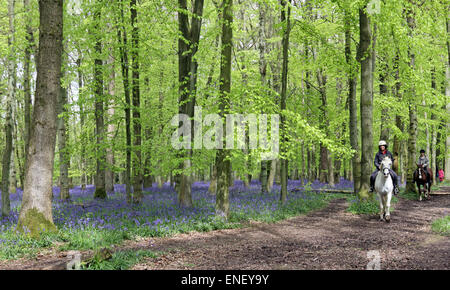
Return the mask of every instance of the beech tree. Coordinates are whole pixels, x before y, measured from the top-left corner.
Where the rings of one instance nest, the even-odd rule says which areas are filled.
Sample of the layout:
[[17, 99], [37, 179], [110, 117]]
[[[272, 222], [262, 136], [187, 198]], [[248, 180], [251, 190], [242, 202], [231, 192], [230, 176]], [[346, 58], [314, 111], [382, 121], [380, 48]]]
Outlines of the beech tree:
[[361, 65], [361, 135], [362, 140], [361, 153], [361, 180], [359, 192], [360, 198], [368, 198], [369, 181], [372, 172], [373, 156], [373, 85], [372, 54], [373, 52], [371, 48], [372, 38], [371, 26], [367, 11], [367, 4], [359, 10], [360, 26], [359, 58]]
[[25, 174], [25, 182], [22, 202], [17, 229], [21, 231], [29, 232], [33, 236], [38, 236], [41, 230], [52, 231], [56, 229], [53, 223], [52, 208], [52, 191], [53, 165], [56, 139], [58, 101], [61, 90], [60, 82], [61, 76], [61, 60], [63, 48], [62, 38], [63, 34], [63, 1], [45, 0], [39, 0], [40, 19], [39, 32], [39, 52], [37, 60], [37, 73], [35, 103], [34, 104], [29, 149]]
[[[225, 116], [230, 110], [231, 74], [232, 59], [231, 55], [233, 43], [233, 31], [232, 27], [233, 21], [233, 0], [223, 0], [222, 15], [223, 21], [222, 25], [221, 46], [220, 79], [219, 111], [223, 124], [223, 132], [226, 132]], [[217, 151], [216, 163], [217, 173], [216, 211], [216, 216], [226, 219], [229, 217], [229, 188], [228, 174], [231, 164], [229, 150], [225, 149], [225, 145], [223, 145], [223, 149]], [[224, 140], [219, 140], [219, 142], [224, 142]]]

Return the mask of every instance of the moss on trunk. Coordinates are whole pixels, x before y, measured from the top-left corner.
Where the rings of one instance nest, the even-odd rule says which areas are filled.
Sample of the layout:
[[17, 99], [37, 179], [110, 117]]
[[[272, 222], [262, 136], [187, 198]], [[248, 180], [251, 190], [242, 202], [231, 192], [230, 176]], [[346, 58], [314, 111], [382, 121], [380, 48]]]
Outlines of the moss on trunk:
[[26, 212], [25, 218], [19, 221], [17, 227], [17, 231], [28, 235], [33, 238], [39, 238], [42, 232], [56, 232], [57, 229], [53, 222], [49, 220], [40, 212], [36, 208], [32, 208]]

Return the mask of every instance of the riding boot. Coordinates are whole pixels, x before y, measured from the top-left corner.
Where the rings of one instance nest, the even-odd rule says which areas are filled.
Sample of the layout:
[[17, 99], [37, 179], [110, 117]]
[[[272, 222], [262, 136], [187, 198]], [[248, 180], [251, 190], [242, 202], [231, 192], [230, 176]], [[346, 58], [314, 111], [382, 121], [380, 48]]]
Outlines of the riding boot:
[[370, 188], [369, 192], [372, 193], [374, 192], [374, 185], [375, 181], [373, 177], [371, 175], [370, 180]]
[[400, 192], [399, 191], [398, 185], [396, 185], [395, 184], [394, 189], [393, 191], [394, 195], [396, 195]]
[[391, 177], [393, 181], [393, 185], [394, 187], [393, 191], [394, 195], [397, 195], [399, 192], [398, 181], [398, 177], [394, 176], [393, 177], [391, 173]]

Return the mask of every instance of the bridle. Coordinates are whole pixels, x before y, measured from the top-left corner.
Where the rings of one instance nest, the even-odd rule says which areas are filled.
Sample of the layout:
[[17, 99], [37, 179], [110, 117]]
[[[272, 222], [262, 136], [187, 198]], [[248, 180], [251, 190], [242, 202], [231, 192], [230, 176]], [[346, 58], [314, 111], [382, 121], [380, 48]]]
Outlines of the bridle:
[[388, 177], [390, 173], [390, 166], [386, 166], [384, 161], [380, 164], [382, 165], [381, 169], [385, 177]]
[[418, 168], [419, 180], [421, 180], [423, 175], [424, 174], [425, 174], [423, 167], [419, 166]]

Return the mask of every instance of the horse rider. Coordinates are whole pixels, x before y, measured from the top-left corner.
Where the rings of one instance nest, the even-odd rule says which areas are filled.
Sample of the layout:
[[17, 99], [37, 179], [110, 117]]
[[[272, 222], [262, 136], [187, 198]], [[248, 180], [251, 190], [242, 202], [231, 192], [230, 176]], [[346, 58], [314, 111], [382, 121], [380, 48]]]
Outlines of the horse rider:
[[[376, 169], [372, 174], [370, 178], [370, 192], [374, 192], [375, 179], [380, 169], [380, 166], [382, 161], [385, 157], [389, 157], [392, 161], [392, 163], [394, 163], [394, 159], [392, 154], [391, 152], [387, 150], [388, 145], [387, 144], [384, 140], [381, 140], [378, 145], [379, 150], [376, 154], [374, 160], [374, 164], [376, 168]], [[398, 182], [398, 178], [396, 173], [391, 169], [390, 170], [390, 174], [392, 178], [393, 182], [394, 190], [394, 195], [397, 195], [399, 193]]]
[[428, 170], [429, 160], [425, 154], [425, 150], [423, 149], [421, 150], [420, 151], [420, 156], [419, 156], [417, 164], [421, 166], [423, 166], [422, 167], [426, 174], [427, 180], [430, 180], [430, 175]]

